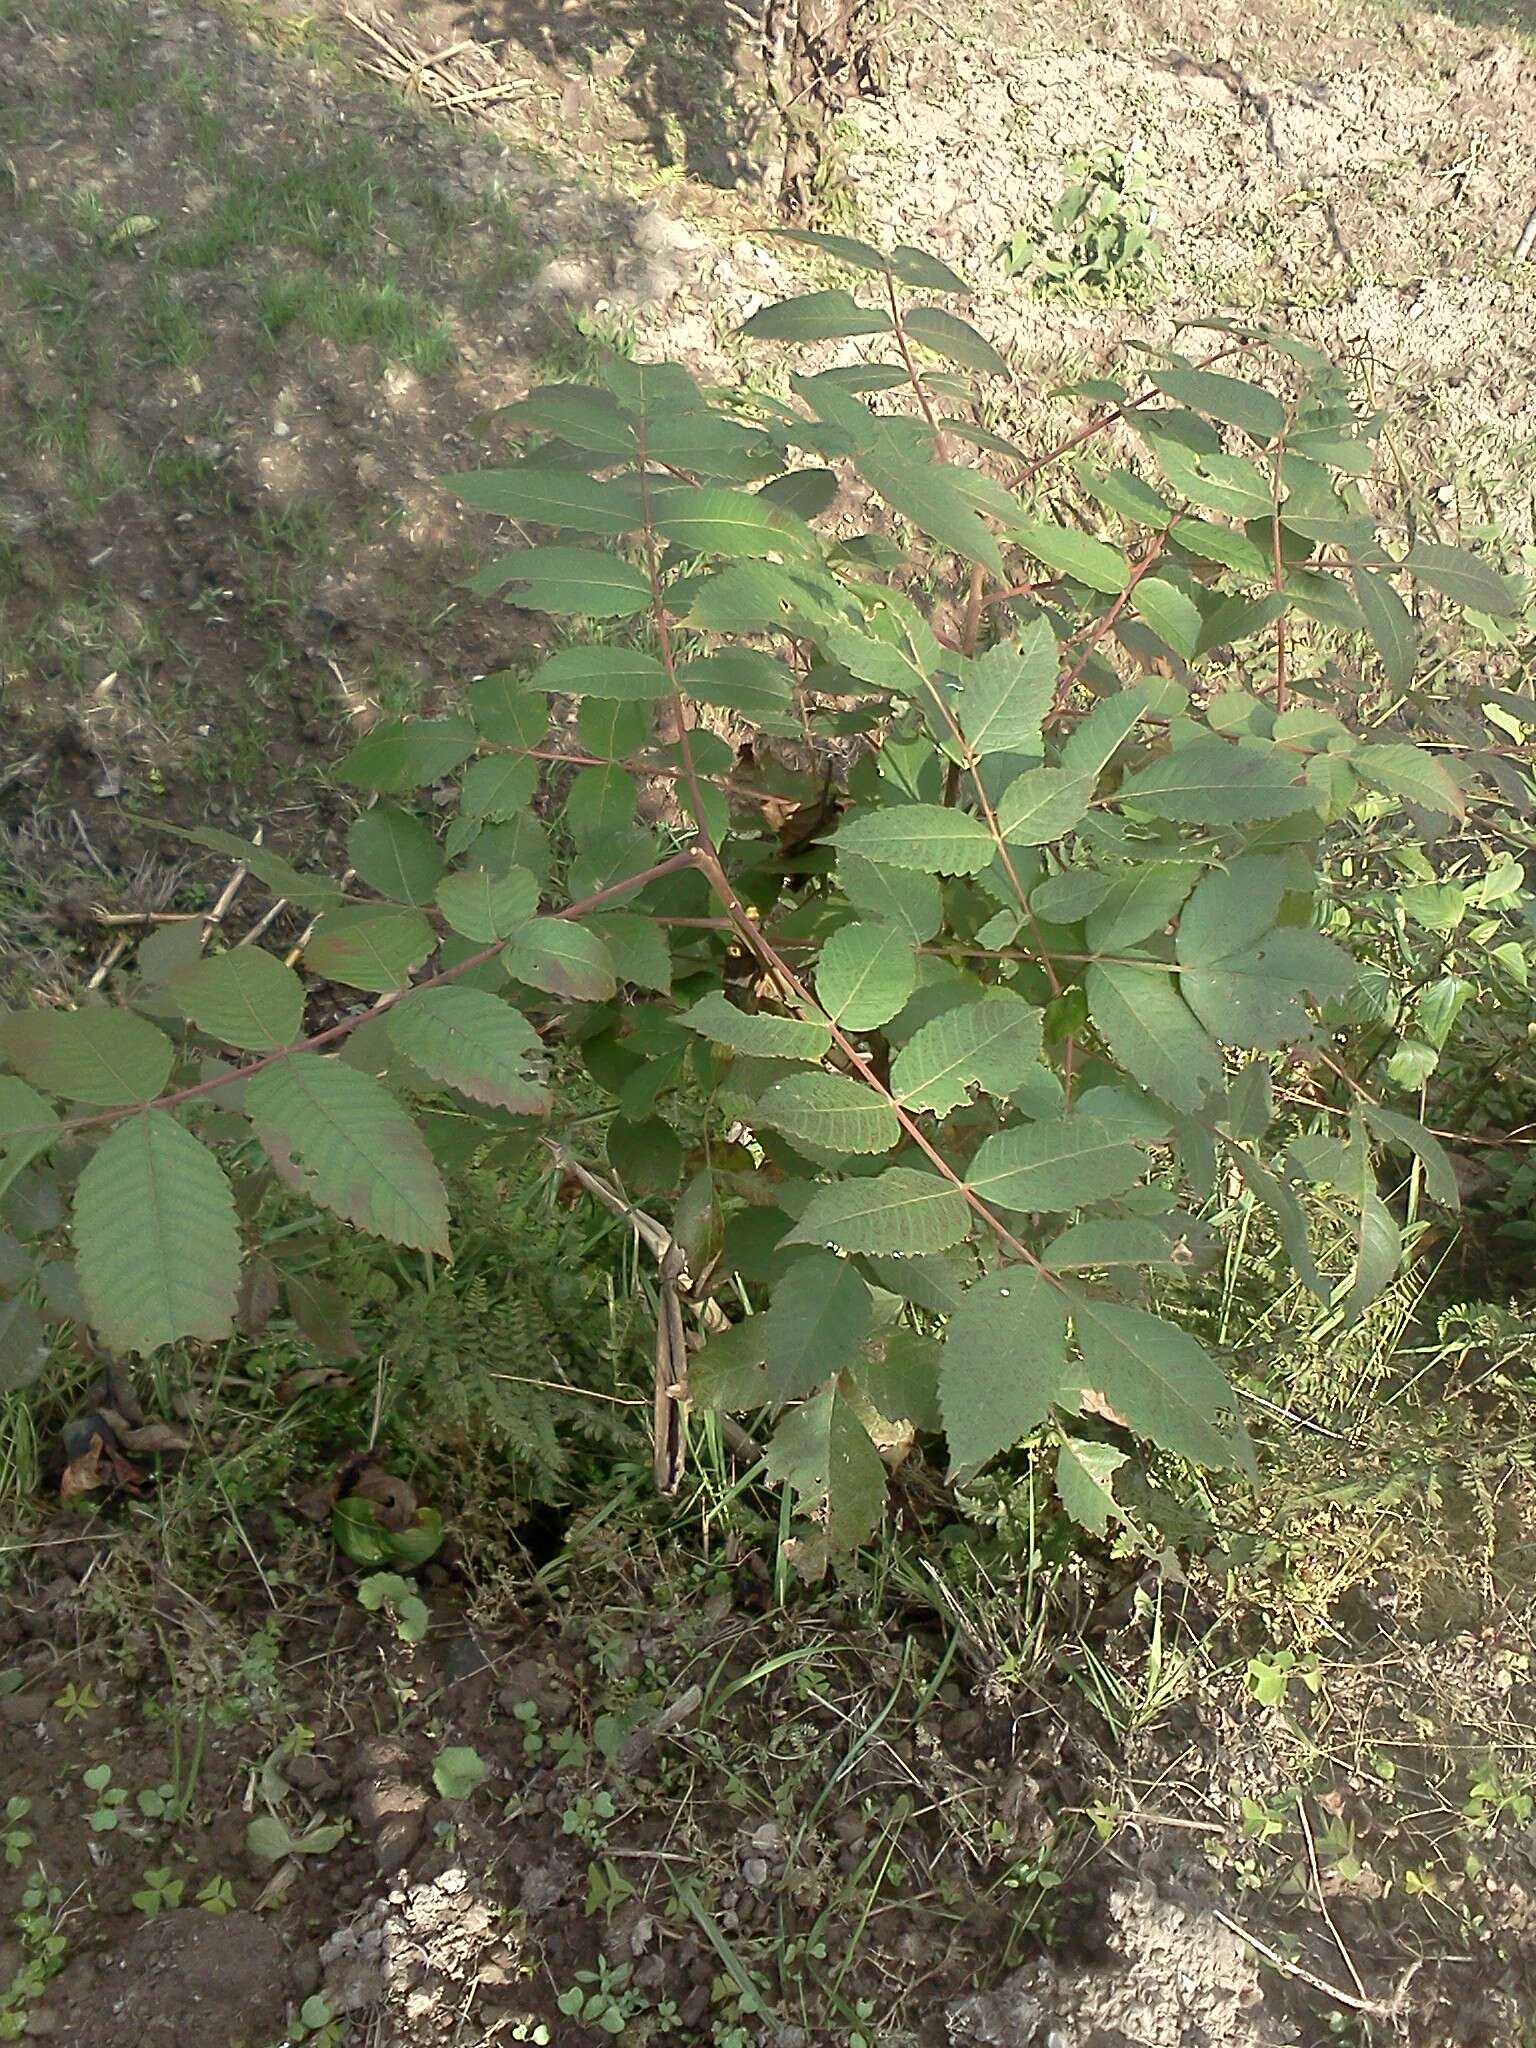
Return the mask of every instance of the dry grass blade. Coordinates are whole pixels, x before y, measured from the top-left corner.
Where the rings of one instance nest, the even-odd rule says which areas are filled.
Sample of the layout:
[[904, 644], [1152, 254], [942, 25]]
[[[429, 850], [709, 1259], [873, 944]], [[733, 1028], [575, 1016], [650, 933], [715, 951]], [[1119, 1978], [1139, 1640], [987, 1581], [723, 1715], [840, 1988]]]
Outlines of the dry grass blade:
[[492, 50], [472, 39], [461, 39], [431, 52], [421, 48], [399, 24], [386, 15], [367, 16], [345, 8], [343, 18], [370, 46], [375, 53], [362, 67], [395, 86], [407, 96], [419, 96], [442, 112], [455, 113], [530, 94], [534, 89], [531, 82], [506, 73]]

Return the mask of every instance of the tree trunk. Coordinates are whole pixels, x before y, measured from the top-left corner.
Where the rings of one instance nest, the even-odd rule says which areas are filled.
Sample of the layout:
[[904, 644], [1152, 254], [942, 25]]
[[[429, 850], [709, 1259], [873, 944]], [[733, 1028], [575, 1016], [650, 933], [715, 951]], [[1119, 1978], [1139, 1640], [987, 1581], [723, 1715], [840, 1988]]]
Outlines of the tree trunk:
[[824, 212], [840, 181], [834, 124], [851, 100], [877, 90], [874, 41], [879, 0], [770, 0], [764, 22], [767, 67], [780, 117], [785, 150], [778, 208], [787, 220], [804, 223]]

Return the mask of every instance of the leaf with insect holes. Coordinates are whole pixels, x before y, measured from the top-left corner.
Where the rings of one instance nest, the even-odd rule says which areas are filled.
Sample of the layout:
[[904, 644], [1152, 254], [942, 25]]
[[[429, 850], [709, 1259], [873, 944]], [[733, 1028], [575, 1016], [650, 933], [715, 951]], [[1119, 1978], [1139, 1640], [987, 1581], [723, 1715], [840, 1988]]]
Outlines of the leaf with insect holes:
[[679, 1019], [683, 1024], [733, 1051], [749, 1057], [819, 1062], [829, 1050], [830, 1038], [826, 1022], [743, 1011], [730, 1002], [722, 992], [716, 989], [703, 997]]
[[1074, 1338], [1082, 1357], [1083, 1384], [1104, 1397], [1132, 1430], [1168, 1450], [1206, 1467], [1251, 1466], [1251, 1452], [1240, 1423], [1224, 1431], [1215, 1419], [1238, 1405], [1232, 1387], [1206, 1352], [1188, 1332], [1146, 1311], [1073, 1292], [1070, 1296]]
[[422, 1072], [474, 1099], [519, 1114], [539, 1114], [549, 1106], [543, 1081], [544, 1059], [542, 1040], [521, 1013], [485, 990], [446, 986], [416, 992], [387, 1012], [386, 1029], [392, 1045]]
[[859, 1418], [834, 1383], [784, 1416], [765, 1451], [765, 1475], [770, 1483], [791, 1485], [800, 1511], [825, 1528], [827, 1549], [834, 1554], [845, 1554], [873, 1534], [880, 1524], [886, 1496], [886, 1467]]
[[961, 1241], [969, 1232], [971, 1216], [961, 1190], [934, 1174], [907, 1167], [891, 1167], [871, 1177], [840, 1181], [818, 1187], [785, 1243], [830, 1244], [845, 1251], [912, 1254], [942, 1250]]
[[512, 867], [499, 876], [480, 869], [445, 876], [437, 887], [435, 901], [455, 933], [483, 945], [509, 937], [537, 915], [539, 893], [537, 881], [526, 868]]
[[900, 1140], [901, 1128], [894, 1109], [865, 1083], [844, 1075], [817, 1072], [793, 1074], [772, 1085], [757, 1102], [758, 1121], [828, 1152], [847, 1154], [878, 1154], [892, 1149]]
[[976, 874], [989, 865], [997, 848], [983, 821], [956, 809], [928, 803], [890, 804], [853, 818], [838, 830], [836, 845], [890, 866], [936, 874]]
[[149, 1101], [163, 1091], [171, 1070], [174, 1052], [170, 1040], [151, 1023], [131, 1012], [102, 1006], [70, 1011], [35, 1011], [0, 1013], [0, 1053], [29, 1081], [50, 1094], [93, 1104], [115, 1105]]
[[1222, 1069], [1216, 1046], [1185, 1004], [1172, 975], [1162, 967], [1099, 962], [1088, 967], [1084, 983], [1090, 1018], [1114, 1056], [1142, 1086], [1180, 1110], [1196, 1110], [1221, 1081]]
[[892, 1090], [905, 1107], [946, 1116], [968, 1100], [973, 1089], [1001, 1098], [1022, 1084], [1038, 1066], [1042, 1043], [1042, 1014], [1011, 990], [993, 989], [977, 1001], [956, 1004], [919, 1028], [895, 1056], [890, 1077]]
[[1114, 1476], [1128, 1461], [1128, 1454], [1107, 1443], [1089, 1439], [1065, 1437], [1058, 1448], [1054, 1474], [1057, 1496], [1072, 1519], [1094, 1536], [1106, 1537], [1111, 1519], [1124, 1519], [1124, 1512], [1112, 1493]]
[[613, 960], [600, 936], [572, 920], [539, 916], [518, 928], [506, 958], [512, 977], [540, 990], [577, 1001], [602, 1001], [616, 993], [618, 982]]
[[775, 1286], [766, 1312], [760, 1319], [760, 1337], [765, 1347], [768, 1398], [781, 1403], [806, 1397], [855, 1358], [871, 1325], [872, 1301], [869, 1286], [851, 1263], [819, 1249], [795, 1258]]
[[254, 1075], [246, 1085], [245, 1109], [279, 1171], [324, 1208], [390, 1242], [448, 1255], [447, 1202], [438, 1172], [416, 1126], [378, 1079], [334, 1059], [303, 1052], [288, 1056]]
[[327, 913], [318, 924], [305, 949], [305, 963], [311, 972], [346, 986], [379, 993], [396, 991], [407, 986], [414, 970], [421, 965], [437, 943], [432, 927], [418, 911], [383, 905], [363, 905]]
[[348, 830], [347, 859], [361, 881], [384, 897], [414, 905], [429, 903], [444, 866], [444, 853], [424, 820], [394, 805], [381, 803], [356, 818]]
[[1043, 1262], [1053, 1272], [1126, 1268], [1151, 1268], [1173, 1272], [1188, 1272], [1200, 1256], [1188, 1241], [1192, 1236], [1198, 1246], [1206, 1240], [1191, 1218], [1176, 1214], [1170, 1217], [1094, 1217], [1071, 1225], [1043, 1251]]
[[471, 757], [479, 743], [479, 735], [470, 720], [456, 715], [442, 718], [399, 721], [378, 725], [345, 756], [335, 771], [338, 781], [387, 795], [403, 795], [442, 779]]
[[212, 1341], [233, 1331], [241, 1252], [234, 1199], [222, 1169], [209, 1150], [164, 1111], [151, 1110], [124, 1120], [93, 1155], [81, 1175], [75, 1194], [73, 1229], [78, 1276], [93, 1327], [111, 1348], [146, 1353], [184, 1338]]
[[590, 535], [622, 535], [642, 525], [640, 494], [633, 477], [601, 482], [584, 469], [529, 461], [506, 468], [446, 475], [440, 480], [443, 486], [469, 508], [513, 520], [528, 521]]
[[1137, 1149], [1125, 1141], [1118, 1127], [1076, 1114], [1062, 1119], [1010, 1127], [983, 1140], [966, 1172], [967, 1185], [987, 1203], [1018, 1212], [1063, 1211], [1123, 1193], [1140, 1179], [1145, 1163]]
[[303, 1029], [304, 989], [299, 977], [280, 960], [256, 947], [243, 946], [180, 968], [165, 984], [173, 1000], [198, 1029], [234, 1047], [259, 1053], [291, 1044]]
[[889, 332], [892, 324], [888, 312], [859, 305], [844, 287], [810, 292], [765, 306], [742, 323], [737, 332], [759, 340], [815, 341]]
[[1511, 615], [1519, 609], [1519, 602], [1511, 592], [1509, 581], [1484, 561], [1464, 550], [1440, 544], [1417, 542], [1401, 565], [1419, 580], [1469, 610], [1495, 616]]
[[1406, 744], [1385, 743], [1365, 745], [1351, 755], [1351, 764], [1363, 779], [1425, 810], [1455, 817], [1465, 816], [1466, 805], [1462, 789], [1450, 764], [1422, 748]]
[[1025, 629], [1016, 645], [1000, 645], [987, 651], [966, 669], [962, 687], [951, 707], [973, 753], [980, 759], [996, 753], [1037, 754], [1041, 751], [1041, 725], [1053, 701], [1059, 662], [1056, 639], [1047, 622], [1041, 618]]
[[972, 1472], [1039, 1426], [1060, 1394], [1066, 1358], [1067, 1316], [1056, 1287], [1024, 1267], [1008, 1267], [973, 1284], [947, 1326], [939, 1375], [939, 1398], [953, 1474]]
[[1117, 800], [1160, 819], [1202, 826], [1280, 818], [1315, 807], [1313, 792], [1295, 780], [1302, 768], [1296, 757], [1277, 748], [1236, 745], [1215, 737], [1196, 739], [1162, 756], [1125, 780]]
[[468, 586], [479, 596], [492, 596], [516, 584], [509, 601], [522, 609], [594, 619], [623, 619], [649, 609], [652, 597], [649, 579], [641, 569], [609, 551], [552, 545], [528, 548], [499, 558], [471, 578]]
[[903, 314], [903, 326], [908, 337], [917, 341], [925, 348], [953, 363], [982, 374], [1007, 378], [1013, 374], [1007, 359], [969, 323], [938, 307], [916, 305]]
[[839, 929], [823, 945], [816, 972], [816, 997], [829, 1016], [845, 1031], [862, 1032], [880, 1027], [903, 1009], [916, 983], [917, 961], [911, 941], [894, 927], [873, 923], [856, 923]]

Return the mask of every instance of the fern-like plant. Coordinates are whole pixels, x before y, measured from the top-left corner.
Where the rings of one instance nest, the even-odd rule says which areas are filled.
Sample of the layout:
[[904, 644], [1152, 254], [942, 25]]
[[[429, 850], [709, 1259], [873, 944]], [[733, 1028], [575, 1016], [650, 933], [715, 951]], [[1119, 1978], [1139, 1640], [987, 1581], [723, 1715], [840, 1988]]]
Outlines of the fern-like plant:
[[[513, 460], [447, 482], [512, 537], [474, 588], [555, 622], [545, 658], [472, 683], [459, 710], [379, 726], [339, 764], [338, 781], [372, 801], [352, 830], [348, 889], [220, 832], [191, 832], [318, 916], [299, 974], [256, 947], [155, 954], [123, 1001], [0, 1019], [0, 1127], [12, 1212], [49, 1216], [48, 1181], [78, 1179], [69, 1226], [89, 1318], [107, 1344], [141, 1351], [232, 1327], [242, 1234], [227, 1175], [276, 1174], [361, 1230], [446, 1258], [451, 1205], [419, 1112], [447, 1102], [487, 1138], [554, 1118], [547, 1057], [579, 1058], [612, 1104], [608, 1159], [670, 1232], [663, 1309], [684, 1305], [710, 1335], [692, 1367], [692, 1401], [775, 1413], [767, 1470], [793, 1487], [822, 1547], [846, 1550], [877, 1525], [892, 1439], [941, 1429], [957, 1476], [1031, 1437], [1051, 1456], [1065, 1506], [1103, 1528], [1123, 1431], [1212, 1468], [1250, 1463], [1239, 1398], [1215, 1356], [1146, 1304], [1145, 1277], [1187, 1260], [1191, 1211], [1228, 1174], [1271, 1211], [1299, 1275], [1321, 1293], [1299, 1193], [1312, 1170], [1346, 1191], [1358, 1245], [1338, 1306], [1353, 1315], [1392, 1274], [1401, 1237], [1375, 1179], [1378, 1147], [1407, 1148], [1440, 1201], [1456, 1188], [1437, 1138], [1354, 1078], [1317, 1018], [1347, 998], [1379, 930], [1327, 876], [1334, 846], [1431, 837], [1465, 815], [1479, 762], [1415, 743], [1403, 722], [1420, 632], [1414, 588], [1493, 617], [1516, 608], [1512, 585], [1476, 556], [1433, 541], [1396, 546], [1365, 495], [1376, 429], [1323, 358], [1287, 336], [1227, 326], [1193, 355], [1157, 351], [1143, 387], [1095, 383], [1085, 425], [1043, 457], [1009, 443], [980, 394], [1011, 388], [1008, 361], [950, 305], [965, 283], [927, 253], [804, 234], [872, 287], [815, 291], [756, 313], [746, 335], [789, 345], [858, 341], [865, 359], [790, 375], [786, 392], [703, 390], [680, 364], [611, 360], [601, 383], [536, 389], [505, 417], [524, 445]], [[1272, 1145], [1277, 1082], [1332, 1113], [1327, 1160]], [[24, 1379], [40, 1343], [24, 1266], [4, 1308], [6, 1376]], [[337, 1021], [311, 1023], [316, 981], [363, 997]], [[663, 1345], [667, 1401], [684, 1398], [680, 1344]], [[733, 720], [761, 736], [749, 762], [721, 733]]]

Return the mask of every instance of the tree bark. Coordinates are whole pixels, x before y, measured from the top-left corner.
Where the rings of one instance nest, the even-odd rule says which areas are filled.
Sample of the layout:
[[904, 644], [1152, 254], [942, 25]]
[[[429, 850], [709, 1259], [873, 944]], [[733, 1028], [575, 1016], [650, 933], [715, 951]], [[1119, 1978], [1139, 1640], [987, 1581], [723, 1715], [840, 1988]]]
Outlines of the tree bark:
[[839, 180], [834, 123], [852, 100], [877, 90], [874, 38], [878, 0], [770, 0], [764, 23], [767, 67], [780, 117], [785, 150], [778, 208], [785, 219], [804, 224], [822, 213]]

